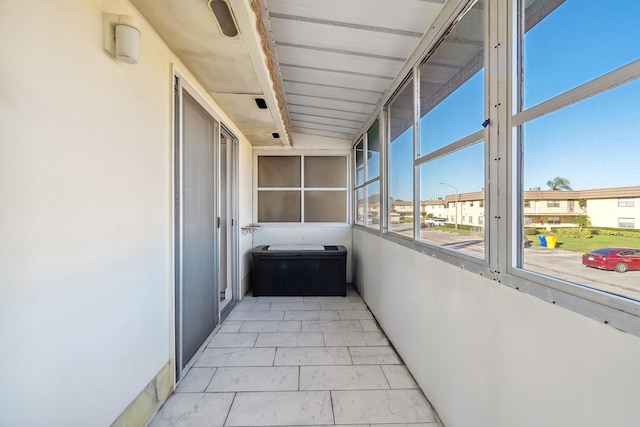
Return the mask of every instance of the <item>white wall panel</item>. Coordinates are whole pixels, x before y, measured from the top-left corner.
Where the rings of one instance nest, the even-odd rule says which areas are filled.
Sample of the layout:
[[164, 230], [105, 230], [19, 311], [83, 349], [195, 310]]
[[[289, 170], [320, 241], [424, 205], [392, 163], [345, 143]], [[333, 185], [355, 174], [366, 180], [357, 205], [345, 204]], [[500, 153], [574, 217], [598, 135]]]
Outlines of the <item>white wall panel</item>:
[[[181, 65], [155, 32], [126, 0], [2, 1], [0, 33], [3, 42], [0, 76], [0, 114], [2, 121], [0, 143], [0, 307], [0, 426], [109, 426], [172, 357], [172, 247], [172, 128], [173, 64]], [[138, 65], [120, 63], [103, 50], [103, 12], [125, 14], [138, 18], [142, 34], [141, 57]], [[243, 170], [251, 176], [251, 155], [245, 138], [232, 126], [241, 139]], [[251, 190], [241, 191], [241, 207], [251, 216]], [[243, 188], [250, 188], [250, 177]], [[245, 263], [242, 274], [249, 272]]]
[[288, 101], [295, 105], [304, 105], [318, 108], [322, 108], [352, 112], [365, 113], [373, 108], [373, 106], [366, 104], [361, 104], [354, 102], [332, 100], [328, 99], [294, 95], [288, 95]]
[[640, 339], [558, 306], [546, 302], [360, 230], [354, 230], [353, 258], [354, 278], [361, 293], [382, 327], [447, 426], [501, 427], [522, 426], [624, 426], [637, 424], [638, 386], [640, 379]]
[[333, 97], [337, 99], [352, 100], [352, 101], [369, 103], [375, 105], [381, 96], [382, 92], [369, 91], [365, 90], [356, 90], [351, 88], [345, 87], [311, 84], [287, 81], [285, 84], [285, 89], [288, 94], [301, 94], [314, 96]]
[[320, 4], [315, 0], [297, 0], [293, 2], [285, 0], [268, 0], [269, 11], [291, 15], [304, 16], [311, 16], [315, 18], [375, 26], [383, 28], [395, 28], [407, 31], [424, 32], [425, 22], [431, 22], [443, 5], [439, 2], [430, 2], [411, 0], [396, 0], [392, 2], [385, 0], [353, 0], [346, 2], [339, 0], [325, 0]]
[[377, 33], [351, 28], [330, 27], [325, 25], [296, 21], [292, 21], [275, 18], [271, 18], [271, 27], [276, 40], [286, 40], [295, 44], [345, 50], [345, 40], [349, 39], [348, 50], [374, 55], [391, 56], [409, 56], [418, 43], [419, 38], [410, 36], [384, 33]]
[[301, 65], [311, 68], [327, 69], [381, 76], [385, 76], [393, 79], [405, 61], [392, 60], [377, 58], [362, 57], [348, 53], [336, 53], [332, 51], [326, 51], [286, 46], [278, 46], [278, 58], [281, 63], [292, 65]]
[[302, 82], [312, 82], [318, 84], [322, 84], [360, 89], [381, 92], [385, 90], [391, 82], [391, 79], [383, 77], [378, 78], [376, 77], [365, 76], [358, 74], [347, 74], [322, 70], [317, 70], [300, 67], [294, 67], [281, 64], [280, 69], [284, 80], [292, 80]]

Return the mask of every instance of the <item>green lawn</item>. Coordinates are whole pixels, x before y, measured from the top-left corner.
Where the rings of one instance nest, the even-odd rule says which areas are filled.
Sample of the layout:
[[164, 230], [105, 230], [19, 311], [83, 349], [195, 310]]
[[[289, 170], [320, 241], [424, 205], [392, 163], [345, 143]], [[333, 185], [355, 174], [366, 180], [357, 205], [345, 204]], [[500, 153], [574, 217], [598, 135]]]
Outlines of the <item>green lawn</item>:
[[[565, 250], [583, 253], [587, 253], [595, 249], [606, 247], [625, 247], [640, 248], [640, 238], [604, 235], [596, 235], [588, 239], [558, 237], [558, 247]], [[539, 235], [535, 235], [533, 236], [525, 236], [528, 238], [532, 245], [540, 246]]]
[[432, 230], [437, 231], [437, 230], [454, 233], [462, 235], [469, 235], [471, 234], [471, 230], [458, 228], [460, 229], [455, 229], [454, 227], [450, 227], [439, 226], [430, 228]]

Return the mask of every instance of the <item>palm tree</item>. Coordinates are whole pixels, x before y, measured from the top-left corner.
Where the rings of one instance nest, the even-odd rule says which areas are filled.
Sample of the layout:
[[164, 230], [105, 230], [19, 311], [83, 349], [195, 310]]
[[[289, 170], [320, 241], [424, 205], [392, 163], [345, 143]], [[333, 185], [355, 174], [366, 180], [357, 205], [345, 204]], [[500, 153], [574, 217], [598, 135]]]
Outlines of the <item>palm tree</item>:
[[565, 178], [559, 177], [557, 177], [552, 180], [546, 182], [551, 191], [561, 190], [572, 190], [572, 188], [569, 180]]

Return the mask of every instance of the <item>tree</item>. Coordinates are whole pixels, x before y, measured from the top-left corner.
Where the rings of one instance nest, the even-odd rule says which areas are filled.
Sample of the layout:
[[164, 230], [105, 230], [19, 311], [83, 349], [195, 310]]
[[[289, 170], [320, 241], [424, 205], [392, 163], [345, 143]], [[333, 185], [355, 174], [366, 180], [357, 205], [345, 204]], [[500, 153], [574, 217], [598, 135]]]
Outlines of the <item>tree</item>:
[[561, 190], [572, 190], [572, 188], [569, 180], [565, 178], [559, 177], [557, 177], [552, 180], [546, 182], [551, 191]]
[[580, 230], [582, 231], [583, 227], [589, 227], [591, 226], [591, 222], [589, 216], [585, 215], [578, 215], [574, 217], [574, 224], [578, 225]]

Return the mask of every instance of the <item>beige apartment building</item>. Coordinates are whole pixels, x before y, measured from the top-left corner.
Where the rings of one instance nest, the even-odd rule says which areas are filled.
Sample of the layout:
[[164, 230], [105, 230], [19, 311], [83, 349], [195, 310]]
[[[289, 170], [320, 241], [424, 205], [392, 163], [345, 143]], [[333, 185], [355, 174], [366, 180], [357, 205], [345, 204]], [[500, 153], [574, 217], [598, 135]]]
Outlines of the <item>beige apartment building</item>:
[[[577, 226], [575, 217], [587, 215], [592, 226], [614, 228], [640, 228], [640, 186], [570, 191], [530, 190], [524, 192], [524, 226], [543, 228]], [[484, 192], [459, 193], [456, 205], [456, 195], [451, 194], [439, 199], [420, 202], [420, 217], [445, 218], [447, 222], [476, 227], [484, 227]], [[413, 203], [409, 201], [394, 201], [392, 215], [397, 218], [413, 217]], [[377, 206], [369, 205], [369, 216], [376, 216], [380, 210]]]

